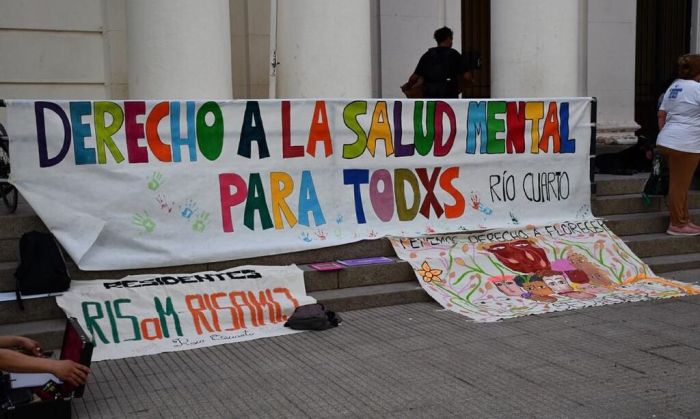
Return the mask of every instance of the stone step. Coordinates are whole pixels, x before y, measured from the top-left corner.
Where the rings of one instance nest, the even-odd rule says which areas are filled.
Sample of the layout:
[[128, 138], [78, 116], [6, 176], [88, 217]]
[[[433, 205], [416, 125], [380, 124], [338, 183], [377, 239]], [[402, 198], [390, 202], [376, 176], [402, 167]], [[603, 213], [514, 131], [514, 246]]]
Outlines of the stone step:
[[695, 269], [700, 269], [700, 253], [687, 253], [689, 254], [672, 255], [649, 257], [643, 259], [651, 268], [654, 273], [666, 276], [667, 272], [683, 271]]
[[689, 283], [697, 284], [700, 280], [700, 269], [692, 269], [690, 270], [686, 270], [669, 272], [663, 275], [667, 278]]
[[19, 238], [11, 238], [9, 239], [0, 239], [0, 262], [9, 262], [18, 260], [19, 256]]
[[645, 183], [649, 177], [649, 173], [639, 173], [630, 176], [621, 175], [595, 174], [596, 191], [596, 195], [599, 196], [622, 195], [627, 194], [637, 194], [642, 192]]
[[411, 281], [403, 282], [392, 284], [375, 285], [314, 292], [309, 294], [332, 310], [338, 312], [409, 303], [433, 301], [431, 297], [423, 290], [415, 278]]
[[[595, 215], [599, 217], [604, 217], [609, 215], [637, 213], [666, 211], [667, 207], [665, 201], [665, 197], [657, 196], [651, 197], [647, 206], [640, 194], [627, 194], [625, 195], [603, 196], [595, 197], [592, 201], [592, 210]], [[689, 208], [694, 209], [700, 208], [700, 191], [690, 191], [688, 199]]]
[[17, 266], [17, 262], [0, 262], [0, 292], [4, 292], [14, 290], [15, 286], [15, 282], [14, 273]]
[[333, 271], [326, 271], [322, 272], [314, 270], [307, 265], [300, 266], [304, 271], [306, 288], [307, 292], [349, 288], [406, 282], [416, 279], [415, 274], [410, 264], [394, 256], [391, 263], [378, 264], [352, 267], [347, 267], [341, 270]]
[[[397, 258], [392, 250], [391, 263], [360, 266], [352, 266], [336, 271], [317, 271], [306, 265], [298, 265], [304, 272], [305, 282], [307, 291], [311, 291], [388, 283], [405, 281], [413, 277], [413, 270], [409, 264]], [[152, 274], [183, 273], [191, 273], [209, 270], [221, 270], [256, 262], [261, 265], [261, 261], [248, 261], [251, 263], [242, 263], [238, 261], [232, 261], [223, 266], [201, 265], [190, 265], [182, 267], [173, 267], [142, 270], [101, 272], [79, 271], [74, 265], [69, 269], [72, 279], [78, 280], [99, 279], [120, 279], [129, 274], [143, 273]], [[15, 290], [15, 281], [14, 272], [17, 265], [16, 261], [0, 263], [0, 292], [11, 291]]]
[[[628, 235], [635, 235], [651, 233], [660, 233], [665, 232], [668, 227], [669, 221], [669, 217], [668, 212], [653, 212], [649, 213], [622, 214], [610, 215], [604, 217], [607, 226], [619, 236]], [[690, 211], [693, 222], [700, 224], [700, 209], [694, 209]]]
[[34, 230], [47, 232], [48, 230], [46, 226], [27, 204], [24, 206], [18, 206], [17, 212], [13, 214], [6, 214], [0, 211], [0, 241], [10, 239], [18, 239], [26, 232]]
[[55, 297], [38, 297], [40, 298], [23, 299], [25, 310], [20, 310], [18, 303], [13, 299], [9, 301], [4, 301], [0, 302], [0, 312], [3, 316], [0, 316], [0, 325], [16, 324], [21, 323], [45, 320], [52, 320], [66, 318], [63, 312], [58, 306], [55, 301]]
[[66, 319], [58, 319], [34, 321], [20, 323], [0, 325], [0, 335], [7, 336], [24, 336], [35, 340], [39, 342], [43, 351], [60, 349], [62, 345], [63, 333], [64, 334]]
[[624, 236], [621, 237], [635, 254], [642, 259], [650, 257], [654, 257], [670, 255], [680, 255], [694, 253], [700, 253], [700, 237], [696, 236], [671, 236], [664, 233], [656, 233], [652, 234], [647, 234]]

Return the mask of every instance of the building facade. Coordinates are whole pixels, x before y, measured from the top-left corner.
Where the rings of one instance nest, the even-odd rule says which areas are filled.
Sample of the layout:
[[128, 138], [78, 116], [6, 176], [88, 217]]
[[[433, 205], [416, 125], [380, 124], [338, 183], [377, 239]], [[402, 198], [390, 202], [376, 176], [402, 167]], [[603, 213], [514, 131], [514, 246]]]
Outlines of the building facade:
[[654, 131], [648, 116], [654, 113], [653, 102], [680, 53], [699, 51], [700, 40], [698, 0], [352, 0], [199, 0], [0, 0], [0, 98], [131, 99], [189, 98], [239, 99], [258, 98], [403, 97], [399, 87], [408, 78], [422, 53], [434, 44], [432, 32], [445, 24], [455, 31], [455, 49], [480, 50], [483, 62], [470, 97], [546, 97], [597, 96], [599, 142], [631, 143], [640, 128]]

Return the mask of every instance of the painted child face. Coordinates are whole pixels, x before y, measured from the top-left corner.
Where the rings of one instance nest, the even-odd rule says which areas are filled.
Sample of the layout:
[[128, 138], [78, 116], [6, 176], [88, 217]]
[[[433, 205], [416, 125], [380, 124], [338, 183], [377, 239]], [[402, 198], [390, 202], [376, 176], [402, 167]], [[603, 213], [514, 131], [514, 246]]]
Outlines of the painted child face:
[[554, 275], [544, 276], [543, 281], [550, 287], [553, 292], [558, 294], [572, 292], [573, 290], [563, 275], [553, 274]]
[[530, 281], [523, 284], [523, 288], [528, 292], [534, 295], [543, 296], [548, 296], [552, 294], [552, 289], [547, 286], [545, 282], [539, 279], [534, 279]]
[[521, 297], [524, 292], [522, 288], [515, 283], [512, 276], [502, 276], [492, 281], [493, 283], [499, 291], [508, 296]]

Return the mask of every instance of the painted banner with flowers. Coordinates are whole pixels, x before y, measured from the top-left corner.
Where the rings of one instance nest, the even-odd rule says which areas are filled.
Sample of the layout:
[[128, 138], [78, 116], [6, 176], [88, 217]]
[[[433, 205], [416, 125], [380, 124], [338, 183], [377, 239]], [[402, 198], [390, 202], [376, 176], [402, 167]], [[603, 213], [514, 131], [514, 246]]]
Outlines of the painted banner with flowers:
[[444, 307], [478, 321], [492, 321], [520, 316], [625, 302], [700, 294], [700, 287], [657, 277], [601, 220], [588, 219], [538, 227], [532, 226], [523, 229], [493, 230], [470, 234], [427, 236], [412, 238], [392, 237], [391, 242], [399, 257], [411, 263], [423, 288]]

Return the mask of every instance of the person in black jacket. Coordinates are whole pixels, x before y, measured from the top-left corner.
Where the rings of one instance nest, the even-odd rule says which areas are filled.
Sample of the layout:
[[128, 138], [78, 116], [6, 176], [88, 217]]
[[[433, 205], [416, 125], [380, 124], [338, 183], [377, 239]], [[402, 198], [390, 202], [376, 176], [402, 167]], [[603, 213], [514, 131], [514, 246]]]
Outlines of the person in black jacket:
[[408, 85], [411, 86], [422, 79], [424, 98], [458, 98], [460, 90], [460, 80], [467, 84], [471, 84], [473, 76], [471, 70], [459, 52], [452, 48], [453, 40], [453, 31], [447, 27], [443, 27], [435, 31], [434, 36], [437, 46], [430, 49], [422, 55], [414, 72], [409, 80]]

